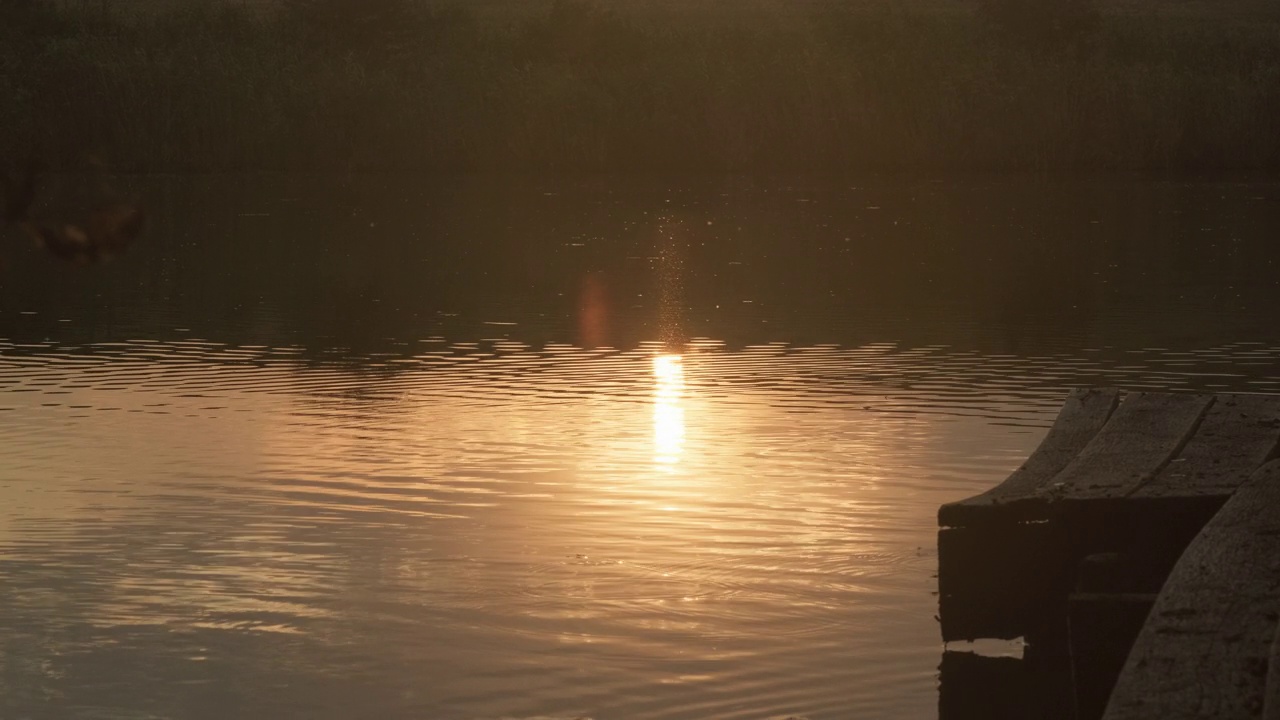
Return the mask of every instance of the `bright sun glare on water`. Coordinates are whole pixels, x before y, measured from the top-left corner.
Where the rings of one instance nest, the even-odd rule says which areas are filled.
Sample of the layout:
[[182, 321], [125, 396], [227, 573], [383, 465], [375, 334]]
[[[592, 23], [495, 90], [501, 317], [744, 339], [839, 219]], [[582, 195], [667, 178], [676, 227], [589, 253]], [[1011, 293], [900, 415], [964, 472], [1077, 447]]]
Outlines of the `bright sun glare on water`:
[[680, 458], [685, 437], [684, 409], [681, 404], [684, 392], [684, 379], [683, 360], [680, 355], [660, 355], [653, 358], [653, 371], [655, 380], [653, 417], [654, 431], [654, 460], [657, 465], [669, 472], [673, 471]]

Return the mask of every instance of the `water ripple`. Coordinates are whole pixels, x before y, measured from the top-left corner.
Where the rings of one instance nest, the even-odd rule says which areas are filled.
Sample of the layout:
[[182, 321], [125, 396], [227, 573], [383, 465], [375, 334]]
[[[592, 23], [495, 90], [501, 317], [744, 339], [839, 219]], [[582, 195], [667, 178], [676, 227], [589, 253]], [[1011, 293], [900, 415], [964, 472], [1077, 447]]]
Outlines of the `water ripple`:
[[317, 717], [620, 717], [633, 718], [897, 717], [932, 713], [938, 642], [933, 616], [934, 512], [939, 504], [984, 488], [1015, 467], [1044, 434], [1067, 387], [1081, 385], [1274, 392], [1280, 384], [1280, 347], [1250, 342], [1198, 349], [1092, 350], [1048, 356], [987, 355], [945, 347], [760, 345], [735, 350], [703, 338], [663, 361], [664, 344], [600, 351], [553, 344], [424, 342], [375, 358], [318, 358], [291, 348], [236, 346], [190, 339], [80, 345], [0, 343], [0, 440], [7, 450], [0, 475], [0, 605], [3, 688], [19, 707], [33, 707], [41, 696], [106, 713], [145, 686], [155, 714], [175, 713], [199, 686], [226, 704], [251, 695], [258, 716], [283, 708]]

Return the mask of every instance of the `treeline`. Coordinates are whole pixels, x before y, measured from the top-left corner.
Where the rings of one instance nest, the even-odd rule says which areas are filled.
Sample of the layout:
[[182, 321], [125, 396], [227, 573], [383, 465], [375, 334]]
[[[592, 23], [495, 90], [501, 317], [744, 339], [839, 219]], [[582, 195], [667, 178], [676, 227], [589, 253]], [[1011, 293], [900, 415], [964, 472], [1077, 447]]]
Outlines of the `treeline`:
[[6, 0], [0, 11], [0, 151], [13, 158], [36, 152], [50, 166], [76, 167], [95, 157], [122, 171], [196, 171], [258, 169], [363, 169], [447, 172], [857, 172], [877, 170], [1013, 170], [1272, 171], [1280, 166], [1280, 16], [1262, 13], [1185, 16], [1151, 11], [1103, 12], [1086, 0], [975, 0], [972, 5], [915, 5], [775, 1], [701, 12], [619, 9], [583, 0], [452, 6], [397, 0], [284, 0], [268, 13], [247, 6], [206, 4], [172, 11], [124, 14], [103, 2], [65, 10], [34, 0]]

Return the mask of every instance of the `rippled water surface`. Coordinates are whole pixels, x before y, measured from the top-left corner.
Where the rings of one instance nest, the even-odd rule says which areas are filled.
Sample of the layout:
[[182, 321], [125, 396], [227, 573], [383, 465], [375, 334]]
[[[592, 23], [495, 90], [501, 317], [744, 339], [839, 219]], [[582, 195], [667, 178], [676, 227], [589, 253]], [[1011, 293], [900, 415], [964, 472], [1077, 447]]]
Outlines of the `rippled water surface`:
[[65, 267], [8, 237], [0, 304], [0, 718], [769, 718], [926, 718], [938, 716], [935, 508], [998, 482], [1037, 445], [1068, 387], [1105, 384], [1139, 388], [1280, 392], [1280, 337], [1271, 318], [1279, 296], [1273, 244], [1280, 225], [1280, 186], [1261, 183], [947, 181], [810, 188], [731, 181], [690, 188], [604, 181], [553, 186], [425, 183], [396, 177], [122, 179], [145, 198], [152, 222], [137, 248], [105, 267]]

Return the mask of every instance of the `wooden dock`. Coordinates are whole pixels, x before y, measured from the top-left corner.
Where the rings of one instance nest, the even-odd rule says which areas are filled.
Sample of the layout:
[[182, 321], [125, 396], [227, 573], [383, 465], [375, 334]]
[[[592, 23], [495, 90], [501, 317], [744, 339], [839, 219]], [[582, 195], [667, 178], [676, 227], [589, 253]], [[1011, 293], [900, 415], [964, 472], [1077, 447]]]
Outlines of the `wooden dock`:
[[1002, 484], [980, 495], [943, 506], [939, 512], [939, 592], [943, 640], [1023, 637], [1036, 654], [1061, 657], [1072, 689], [1070, 718], [1117, 720], [1203, 718], [1280, 718], [1280, 658], [1280, 638], [1280, 461], [1272, 461], [1280, 448], [1280, 396], [1172, 394], [1090, 389], [1070, 392], [1053, 427], [1033, 455]]

